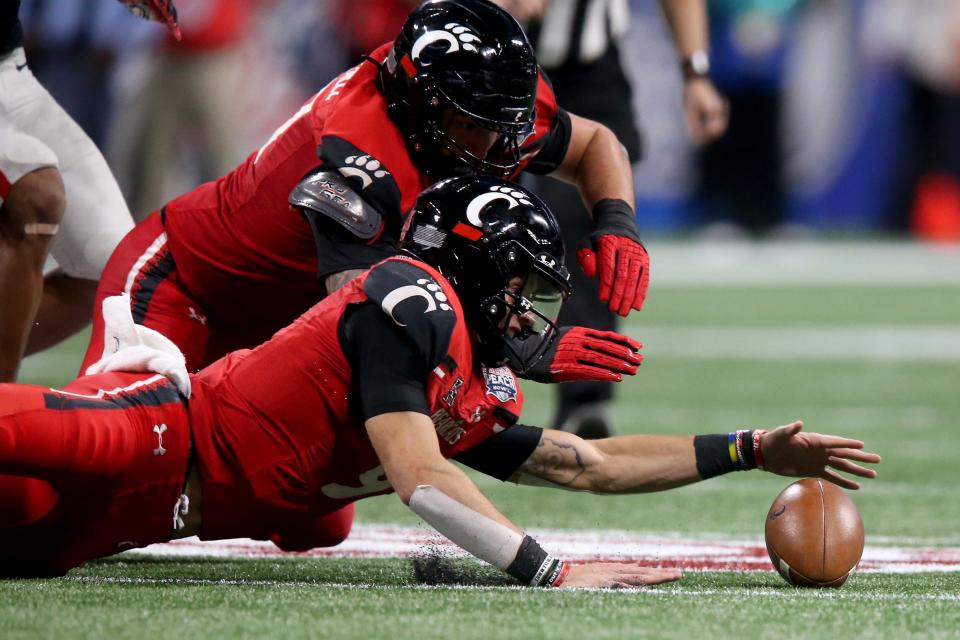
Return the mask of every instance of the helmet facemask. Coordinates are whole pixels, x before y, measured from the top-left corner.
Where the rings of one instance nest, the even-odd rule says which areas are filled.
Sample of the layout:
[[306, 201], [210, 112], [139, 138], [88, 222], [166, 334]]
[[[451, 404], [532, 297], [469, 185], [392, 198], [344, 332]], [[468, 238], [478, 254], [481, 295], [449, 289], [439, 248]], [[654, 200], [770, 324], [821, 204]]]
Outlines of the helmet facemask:
[[[562, 304], [570, 293], [565, 266], [558, 266], [552, 256], [545, 254], [536, 257], [513, 240], [499, 251], [502, 268], [502, 287], [494, 294], [483, 296], [477, 305], [479, 317], [472, 324], [478, 338], [481, 362], [489, 366], [498, 366], [509, 363], [521, 373], [529, 369], [539, 361], [558, 337], [556, 322]], [[540, 341], [536, 349], [524, 349], [518, 344], [535, 337]]]
[[[535, 112], [517, 115], [524, 120], [517, 123], [497, 121], [485, 118], [456, 104], [439, 89], [432, 86], [414, 97], [412, 108], [408, 107], [409, 130], [414, 132], [410, 137], [411, 147], [419, 166], [434, 179], [476, 174], [505, 178], [512, 176], [519, 167], [521, 159], [521, 147], [534, 131]], [[449, 131], [451, 123], [458, 117], [465, 119], [480, 129], [497, 134], [492, 145], [482, 157], [471, 150], [469, 146]], [[413, 113], [420, 114], [415, 123], [412, 117]]]

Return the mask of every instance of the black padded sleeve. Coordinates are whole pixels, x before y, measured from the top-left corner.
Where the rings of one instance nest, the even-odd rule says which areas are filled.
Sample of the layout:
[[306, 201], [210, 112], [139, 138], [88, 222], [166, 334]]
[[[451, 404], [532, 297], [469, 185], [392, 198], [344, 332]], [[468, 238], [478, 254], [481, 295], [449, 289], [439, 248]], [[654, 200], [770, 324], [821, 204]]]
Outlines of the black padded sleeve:
[[360, 412], [364, 420], [386, 413], [401, 411], [411, 411], [429, 415], [425, 393], [424, 382], [430, 369], [420, 350], [376, 304], [367, 303], [354, 309], [345, 322], [343, 334], [346, 341], [345, 351], [354, 373], [354, 384], [359, 395]]
[[525, 171], [540, 175], [545, 175], [553, 172], [560, 166], [566, 156], [571, 137], [572, 127], [569, 115], [564, 109], [558, 107], [557, 117], [554, 121], [549, 133], [536, 143], [540, 148], [534, 157], [525, 168]]
[[353, 269], [367, 269], [378, 262], [396, 254], [395, 238], [391, 228], [385, 229], [374, 241], [367, 243], [363, 242], [340, 225], [330, 219], [308, 210], [303, 212], [311, 226], [316, 247], [318, 264], [317, 275], [321, 280], [332, 274]]
[[501, 432], [492, 436], [454, 457], [458, 462], [502, 481], [508, 480], [530, 456], [539, 444], [542, 433], [542, 428], [517, 424]]

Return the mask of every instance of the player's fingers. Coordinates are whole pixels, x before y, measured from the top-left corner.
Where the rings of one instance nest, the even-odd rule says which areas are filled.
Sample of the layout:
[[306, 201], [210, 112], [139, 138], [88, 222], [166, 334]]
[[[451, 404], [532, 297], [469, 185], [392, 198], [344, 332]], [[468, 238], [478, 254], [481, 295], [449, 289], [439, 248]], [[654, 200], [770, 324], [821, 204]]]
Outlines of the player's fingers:
[[616, 261], [616, 251], [612, 243], [606, 241], [602, 237], [598, 243], [597, 266], [597, 272], [599, 280], [599, 293], [598, 297], [601, 302], [608, 302], [611, 296], [615, 277]]
[[640, 285], [642, 265], [639, 259], [631, 259], [627, 267], [627, 271], [622, 288], [623, 292], [617, 312], [621, 316], [626, 317], [633, 307], [637, 292]]
[[876, 464], [881, 462], [881, 457], [877, 454], [863, 451], [859, 449], [843, 448], [827, 448], [828, 455], [869, 463]]
[[620, 309], [629, 281], [629, 268], [628, 255], [625, 251], [613, 250], [614, 256], [612, 269], [613, 273], [612, 281], [613, 280], [608, 306], [609, 310], [613, 313], [620, 314]]
[[585, 350], [602, 354], [622, 360], [624, 360], [638, 364], [642, 361], [643, 357], [637, 350], [623, 344], [624, 343], [598, 339], [594, 339], [583, 342], [578, 351]]
[[650, 287], [650, 265], [648, 260], [643, 260], [640, 264], [640, 284], [637, 288], [637, 290], [633, 297], [633, 308], [639, 311], [643, 308], [643, 304], [647, 297], [647, 291]]
[[843, 488], [851, 490], [859, 490], [860, 486], [859, 482], [845, 477], [830, 469], [824, 469], [820, 476], [821, 477]]
[[628, 336], [611, 331], [601, 331], [590, 329], [584, 329], [583, 335], [587, 338], [592, 339], [592, 342], [600, 343], [604, 345], [616, 344], [635, 352], [639, 351], [644, 345]]
[[786, 439], [791, 438], [802, 430], [803, 425], [802, 421], [794, 421], [792, 423], [778, 427], [771, 432], [770, 435]]
[[599, 381], [622, 382], [622, 375], [611, 370], [587, 364], [578, 363], [577, 365], [568, 367], [561, 371], [553, 375], [554, 382], [587, 381]]
[[877, 474], [874, 469], [867, 468], [845, 459], [832, 456], [828, 458], [827, 464], [832, 468], [866, 478], [875, 478]]
[[676, 569], [645, 569], [641, 572], [622, 577], [621, 579], [630, 584], [636, 586], [653, 585], [671, 582], [681, 579], [682, 573]]
[[597, 261], [596, 254], [590, 249], [586, 248], [582, 248], [577, 251], [577, 259], [585, 275], [589, 278], [595, 277], [597, 272]]
[[586, 354], [585, 356], [577, 359], [578, 364], [599, 369], [605, 369], [613, 372], [634, 375], [640, 363], [626, 361], [620, 358], [611, 357], [601, 353]]
[[819, 435], [821, 444], [826, 447], [835, 448], [844, 447], [842, 448], [861, 449], [864, 447], [864, 442], [859, 440], [839, 436], [825, 435]]

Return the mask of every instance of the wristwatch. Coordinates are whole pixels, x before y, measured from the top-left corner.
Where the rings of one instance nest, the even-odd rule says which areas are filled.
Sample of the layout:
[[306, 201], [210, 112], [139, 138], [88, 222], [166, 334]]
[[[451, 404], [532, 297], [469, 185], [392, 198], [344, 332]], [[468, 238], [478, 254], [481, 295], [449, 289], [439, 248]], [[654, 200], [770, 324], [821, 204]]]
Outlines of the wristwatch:
[[696, 50], [688, 56], [684, 57], [681, 62], [681, 67], [684, 80], [688, 80], [698, 78], [709, 78], [710, 64], [709, 54], [703, 50]]

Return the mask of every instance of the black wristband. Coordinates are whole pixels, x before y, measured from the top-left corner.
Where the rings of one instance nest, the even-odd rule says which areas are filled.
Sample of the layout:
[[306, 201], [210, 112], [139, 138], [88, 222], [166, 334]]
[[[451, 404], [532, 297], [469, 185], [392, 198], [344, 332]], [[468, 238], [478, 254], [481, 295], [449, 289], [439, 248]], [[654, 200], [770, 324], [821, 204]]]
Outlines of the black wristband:
[[726, 435], [722, 434], [700, 435], [694, 437], [694, 447], [698, 473], [702, 479], [706, 479], [734, 471], [740, 471], [756, 468], [755, 456], [753, 450], [751, 430], [740, 430]]
[[533, 538], [528, 535], [523, 538], [516, 556], [510, 565], [506, 568], [506, 572], [526, 585], [533, 586], [539, 586], [546, 583], [550, 576], [550, 569], [557, 560], [548, 554]]
[[627, 237], [639, 243], [641, 242], [636, 225], [634, 209], [625, 201], [620, 199], [602, 199], [595, 204], [592, 210], [594, 232], [590, 235], [615, 235]]

